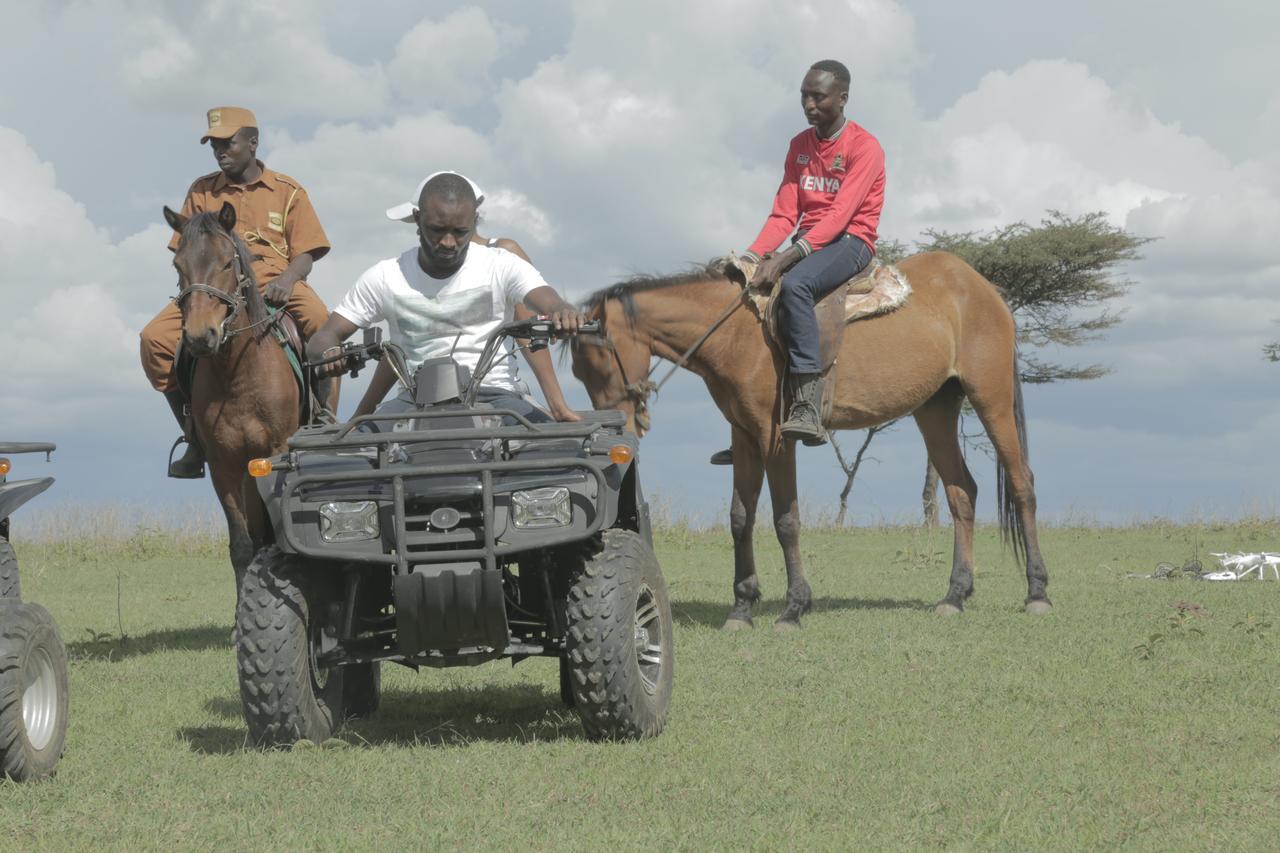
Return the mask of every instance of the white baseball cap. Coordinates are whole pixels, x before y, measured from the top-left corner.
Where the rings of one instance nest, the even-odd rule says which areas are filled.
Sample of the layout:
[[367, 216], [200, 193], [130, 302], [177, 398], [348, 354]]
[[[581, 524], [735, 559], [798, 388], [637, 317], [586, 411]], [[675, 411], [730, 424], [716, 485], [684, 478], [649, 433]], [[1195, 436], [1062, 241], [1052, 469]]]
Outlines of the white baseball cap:
[[386, 210], [387, 218], [395, 221], [412, 222], [418, 209], [418, 200], [427, 183], [439, 175], [448, 174], [457, 175], [467, 181], [470, 185], [475, 196], [477, 209], [484, 200], [484, 193], [475, 182], [460, 173], [450, 170], [445, 170], [433, 173], [422, 180], [418, 185], [411, 201], [399, 204]]

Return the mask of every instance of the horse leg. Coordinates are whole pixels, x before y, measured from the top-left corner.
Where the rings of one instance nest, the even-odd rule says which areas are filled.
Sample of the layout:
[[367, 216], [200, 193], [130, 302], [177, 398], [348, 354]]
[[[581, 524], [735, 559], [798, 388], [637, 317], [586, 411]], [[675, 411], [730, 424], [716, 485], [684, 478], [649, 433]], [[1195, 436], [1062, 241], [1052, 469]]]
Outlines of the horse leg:
[[229, 555], [235, 576], [237, 603], [242, 579], [254, 554], [254, 546], [249, 530], [245, 509], [243, 475], [238, 470], [241, 466], [218, 464], [211, 458], [210, 468], [216, 493], [222, 505], [227, 522]]
[[727, 631], [753, 627], [751, 612], [761, 593], [754, 560], [753, 529], [764, 473], [757, 444], [745, 430], [735, 426], [732, 431], [733, 481], [730, 516], [730, 525], [734, 548], [735, 575], [734, 580], [734, 605], [723, 626]]
[[786, 601], [783, 611], [775, 622], [775, 628], [781, 630], [799, 628], [801, 617], [811, 609], [812, 603], [811, 589], [804, 575], [799, 546], [800, 531], [795, 464], [795, 442], [785, 441], [765, 460], [776, 535], [783, 551], [788, 583]]
[[935, 606], [935, 612], [944, 615], [955, 614], [963, 611], [963, 601], [973, 593], [973, 536], [977, 487], [965, 463], [958, 436], [958, 423], [963, 395], [955, 383], [949, 383], [914, 413], [917, 425], [924, 439], [929, 457], [943, 484], [954, 527], [953, 565], [947, 595]]
[[1003, 487], [1000, 511], [1002, 526], [1012, 537], [1016, 554], [1020, 547], [1025, 556], [1028, 591], [1024, 604], [1027, 613], [1040, 614], [1051, 611], [1052, 605], [1047, 595], [1048, 574], [1039, 548], [1036, 521], [1036, 503], [1033, 474], [1026, 460], [1025, 435], [1025, 418], [1017, 375], [1013, 373], [1013, 381], [991, 382], [988, 387], [965, 389], [996, 451], [999, 467], [998, 475]]

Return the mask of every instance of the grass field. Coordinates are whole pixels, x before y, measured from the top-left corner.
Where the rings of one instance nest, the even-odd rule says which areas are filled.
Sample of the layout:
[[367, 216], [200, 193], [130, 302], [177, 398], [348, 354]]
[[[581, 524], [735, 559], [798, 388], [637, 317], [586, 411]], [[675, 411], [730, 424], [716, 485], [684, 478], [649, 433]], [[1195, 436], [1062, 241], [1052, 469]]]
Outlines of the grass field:
[[964, 616], [943, 620], [927, 609], [945, 591], [951, 532], [896, 528], [805, 531], [803, 548], [817, 603], [802, 632], [783, 635], [769, 630], [784, 588], [780, 552], [768, 531], [758, 538], [766, 601], [754, 632], [721, 633], [733, 571], [727, 534], [667, 526], [657, 537], [677, 624], [676, 688], [669, 725], [661, 738], [636, 744], [587, 743], [574, 714], [559, 705], [553, 660], [416, 673], [389, 666], [380, 716], [350, 723], [324, 747], [265, 754], [246, 747], [229, 636], [233, 596], [229, 569], [214, 542], [158, 535], [41, 544], [17, 541], [26, 598], [44, 603], [58, 619], [72, 658], [72, 729], [67, 753], [54, 782], [26, 787], [0, 782], [0, 848], [566, 848], [993, 848], [1274, 849], [1280, 834], [1280, 583], [1127, 579], [1211, 550], [1277, 548], [1280, 524], [1258, 522], [1225, 526], [1144, 525], [1123, 529], [1051, 529], [1042, 534], [1056, 612], [1040, 619], [1020, 612], [1025, 580], [988, 529], [979, 534], [977, 593]]

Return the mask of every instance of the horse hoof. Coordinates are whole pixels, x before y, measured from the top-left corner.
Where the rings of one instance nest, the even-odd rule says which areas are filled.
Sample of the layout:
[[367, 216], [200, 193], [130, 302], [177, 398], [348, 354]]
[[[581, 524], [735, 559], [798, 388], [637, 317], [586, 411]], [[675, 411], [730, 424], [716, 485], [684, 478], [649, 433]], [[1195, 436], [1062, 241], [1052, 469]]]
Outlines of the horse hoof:
[[1039, 599], [1027, 602], [1025, 606], [1026, 613], [1036, 615], [1043, 615], [1052, 612], [1052, 605], [1048, 600]]
[[754, 626], [752, 621], [732, 618], [727, 618], [721, 630], [733, 632], [752, 629]]
[[773, 623], [773, 628], [775, 633], [784, 634], [794, 632], [800, 630], [800, 623], [797, 621], [789, 621], [778, 620]]
[[962, 608], [945, 601], [936, 605], [934, 609], [934, 614], [942, 616], [952, 616], [962, 614]]

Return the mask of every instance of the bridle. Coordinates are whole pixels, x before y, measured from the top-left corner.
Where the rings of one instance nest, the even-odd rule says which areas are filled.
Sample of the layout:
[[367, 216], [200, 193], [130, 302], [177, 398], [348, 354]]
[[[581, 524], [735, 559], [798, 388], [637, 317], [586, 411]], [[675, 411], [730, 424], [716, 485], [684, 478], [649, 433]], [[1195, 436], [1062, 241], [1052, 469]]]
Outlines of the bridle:
[[[279, 312], [271, 313], [264, 319], [239, 328], [231, 328], [231, 324], [243, 313], [248, 303], [249, 288], [254, 287], [254, 283], [246, 271], [245, 264], [235, 240], [228, 234], [215, 232], [215, 236], [225, 239], [231, 245], [233, 256], [232, 262], [236, 280], [236, 286], [233, 292], [224, 291], [204, 282], [193, 282], [184, 287], [174, 300], [180, 309], [186, 299], [194, 293], [205, 293], [226, 304], [230, 309], [220, 325], [220, 336], [217, 344], [218, 348], [239, 334], [252, 330], [260, 326], [269, 326], [280, 318]], [[183, 331], [185, 335], [185, 315], [183, 321]]]
[[[745, 301], [739, 296], [717, 317], [700, 337], [677, 359], [673, 361], [667, 373], [656, 383], [651, 378], [661, 356], [652, 357], [648, 368], [642, 376], [634, 382], [630, 381], [618, 350], [610, 332], [606, 328], [604, 336], [579, 336], [576, 340], [608, 347], [612, 354], [623, 383], [622, 395], [597, 408], [615, 408], [621, 402], [628, 401], [633, 404], [635, 422], [641, 433], [648, 431], [651, 423], [648, 411], [648, 401], [650, 396], [656, 397], [661, 389], [679, 369], [687, 366], [689, 360], [711, 336]], [[604, 312], [602, 307], [600, 316], [603, 321]]]

